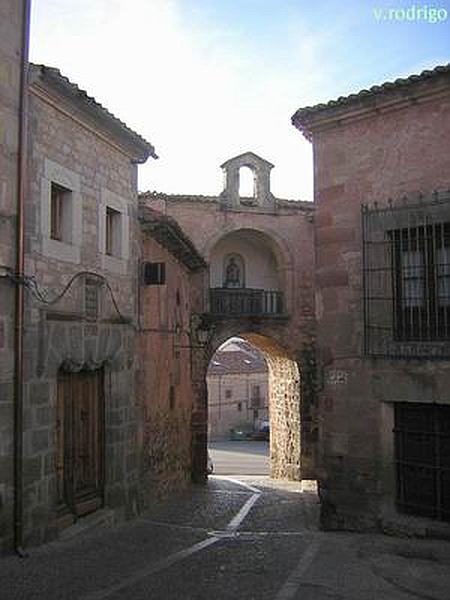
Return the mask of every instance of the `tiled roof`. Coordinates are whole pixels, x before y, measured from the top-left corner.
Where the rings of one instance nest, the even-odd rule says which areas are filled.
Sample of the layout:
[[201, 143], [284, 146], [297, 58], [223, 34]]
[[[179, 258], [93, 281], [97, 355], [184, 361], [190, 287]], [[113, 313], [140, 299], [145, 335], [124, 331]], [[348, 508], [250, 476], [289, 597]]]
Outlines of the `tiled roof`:
[[149, 156], [157, 158], [154, 147], [140, 135], [132, 130], [123, 122], [98, 102], [84, 90], [80, 88], [61, 73], [59, 69], [43, 65], [29, 64], [29, 77], [30, 85], [39, 79], [57, 88], [60, 92], [74, 100], [79, 102], [92, 111], [97, 116], [105, 120], [118, 132], [127, 138], [128, 142], [133, 144], [140, 153], [140, 162], [143, 162]]
[[386, 96], [393, 91], [408, 90], [419, 83], [434, 79], [444, 74], [450, 74], [450, 63], [444, 65], [438, 66], [431, 70], [425, 70], [418, 74], [412, 75], [406, 78], [399, 78], [392, 82], [386, 82], [380, 85], [375, 85], [368, 89], [364, 89], [356, 93], [340, 97], [327, 103], [323, 103], [298, 109], [293, 115], [291, 120], [294, 126], [303, 132], [306, 137], [310, 137], [308, 126], [310, 120], [334, 109], [342, 107], [350, 107], [358, 104], [367, 99], [374, 99], [381, 96]]
[[178, 224], [173, 218], [146, 206], [140, 204], [139, 209], [139, 220], [143, 231], [148, 233], [162, 246], [191, 271], [195, 271], [206, 267], [206, 263], [195, 247], [190, 238], [186, 235]]
[[218, 349], [213, 356], [210, 362], [208, 370], [208, 375], [242, 374], [263, 373], [267, 372], [267, 364], [263, 356], [254, 346], [243, 340], [231, 340], [228, 345], [228, 349], [226, 346]]

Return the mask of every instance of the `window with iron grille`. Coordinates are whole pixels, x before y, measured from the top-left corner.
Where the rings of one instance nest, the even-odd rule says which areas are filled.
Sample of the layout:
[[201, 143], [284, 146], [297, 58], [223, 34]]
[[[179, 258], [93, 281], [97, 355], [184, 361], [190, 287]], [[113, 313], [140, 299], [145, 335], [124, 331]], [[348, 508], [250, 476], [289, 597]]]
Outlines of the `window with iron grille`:
[[364, 329], [366, 354], [406, 357], [411, 356], [422, 356], [435, 357], [450, 356], [450, 194], [434, 194], [433, 200], [380, 208], [362, 208], [363, 251]]
[[395, 408], [395, 453], [397, 488], [397, 505], [400, 511], [409, 514], [446, 521], [450, 521], [450, 406], [406, 403], [396, 403]]

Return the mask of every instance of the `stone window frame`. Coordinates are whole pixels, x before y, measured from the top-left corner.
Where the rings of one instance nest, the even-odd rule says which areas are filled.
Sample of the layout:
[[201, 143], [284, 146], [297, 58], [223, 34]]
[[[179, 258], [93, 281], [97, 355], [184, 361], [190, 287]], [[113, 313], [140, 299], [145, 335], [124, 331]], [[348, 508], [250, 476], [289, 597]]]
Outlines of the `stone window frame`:
[[[98, 248], [101, 258], [101, 264], [103, 269], [118, 274], [125, 274], [127, 271], [128, 261], [130, 252], [129, 245], [129, 230], [130, 222], [128, 212], [129, 202], [121, 196], [105, 188], [102, 188], [100, 202], [98, 208]], [[115, 229], [115, 241], [112, 248], [107, 248], [107, 218], [108, 208], [114, 213], [116, 220]], [[113, 254], [107, 253], [113, 249]]]
[[[76, 264], [80, 263], [82, 239], [82, 210], [81, 179], [78, 173], [47, 158], [44, 164], [44, 175], [41, 181], [41, 221], [42, 251], [45, 256], [61, 261], [71, 262]], [[60, 240], [51, 237], [52, 184], [67, 190], [67, 196], [64, 201], [66, 204], [63, 216], [64, 221], [61, 225], [64, 232], [64, 238]]]

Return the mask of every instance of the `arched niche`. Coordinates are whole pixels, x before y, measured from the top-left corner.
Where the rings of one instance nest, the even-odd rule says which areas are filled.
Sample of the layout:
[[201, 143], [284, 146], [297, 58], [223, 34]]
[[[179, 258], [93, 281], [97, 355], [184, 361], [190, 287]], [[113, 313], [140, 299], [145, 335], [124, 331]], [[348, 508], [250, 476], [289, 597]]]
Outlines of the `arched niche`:
[[233, 289], [245, 288], [245, 261], [241, 254], [237, 253], [232, 253], [224, 256], [223, 260], [222, 277], [222, 288]]

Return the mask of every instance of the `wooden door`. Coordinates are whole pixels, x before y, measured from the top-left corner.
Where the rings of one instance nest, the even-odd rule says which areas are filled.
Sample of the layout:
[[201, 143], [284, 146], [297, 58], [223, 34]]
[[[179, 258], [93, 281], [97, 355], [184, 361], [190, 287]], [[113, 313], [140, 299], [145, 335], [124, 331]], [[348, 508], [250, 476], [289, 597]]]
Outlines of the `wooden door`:
[[94, 511], [103, 504], [104, 471], [104, 423], [103, 374], [101, 370], [96, 371], [82, 371], [78, 373], [61, 373], [58, 377], [57, 410], [57, 473], [59, 506], [61, 514], [71, 514], [73, 518]]

